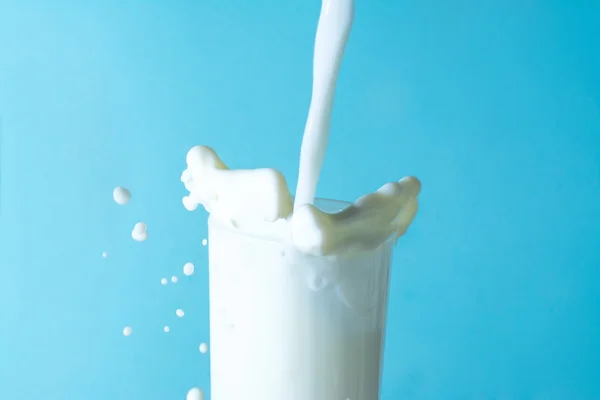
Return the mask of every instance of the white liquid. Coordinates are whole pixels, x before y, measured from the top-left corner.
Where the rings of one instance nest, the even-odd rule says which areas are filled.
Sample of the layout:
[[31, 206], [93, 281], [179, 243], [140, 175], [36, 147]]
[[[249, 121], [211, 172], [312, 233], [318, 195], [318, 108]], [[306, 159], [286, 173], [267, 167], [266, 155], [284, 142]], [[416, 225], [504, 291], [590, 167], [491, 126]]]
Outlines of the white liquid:
[[310, 204], [305, 204], [295, 209], [291, 222], [291, 230], [292, 240], [297, 249], [306, 253], [319, 256], [333, 254], [341, 254], [367, 250], [375, 248], [392, 235], [398, 237], [405, 233], [415, 216], [418, 209], [418, 204], [416, 198], [420, 191], [421, 184], [416, 178], [408, 177], [399, 181], [386, 184], [375, 192], [364, 196], [360, 198], [347, 208], [337, 213], [330, 214], [322, 211]]
[[125, 188], [118, 186], [120, 187], [116, 187], [113, 191], [113, 198], [116, 203], [120, 205], [125, 205], [130, 202], [131, 197], [131, 193]]
[[178, 282], [178, 278], [176, 276], [172, 276], [171, 278], [171, 282], [173, 283], [177, 283]]
[[274, 169], [238, 170], [229, 169], [210, 147], [196, 146], [189, 151], [186, 158], [187, 168], [180, 177], [190, 194], [181, 200], [190, 212], [202, 204], [209, 213], [209, 268], [211, 367], [211, 400], [247, 399], [252, 400], [375, 400], [379, 398], [382, 345], [384, 340], [388, 279], [393, 241], [407, 231], [417, 212], [420, 181], [411, 177], [388, 183], [350, 205], [323, 209], [313, 203], [327, 145], [336, 80], [354, 15], [354, 0], [323, 0], [315, 44], [313, 72], [313, 92], [301, 150], [298, 183], [294, 205], [284, 177]]
[[107, 252], [103, 252], [102, 255], [103, 258], [107, 258], [108, 257], [108, 253]]
[[314, 50], [312, 98], [303, 138], [300, 157], [299, 175], [294, 207], [313, 203], [328, 141], [332, 108], [337, 77], [352, 24], [354, 15], [354, 0], [323, 0], [317, 31]]
[[177, 309], [176, 311], [176, 315], [181, 318], [182, 317], [184, 316], [184, 311], [180, 309]]
[[162, 278], [161, 280], [161, 284], [163, 285], [167, 285], [168, 282], [166, 278]]
[[131, 335], [132, 333], [132, 328], [128, 326], [126, 326], [123, 330], [123, 335], [127, 337]]
[[189, 262], [188, 262], [184, 265], [183, 270], [184, 274], [187, 276], [191, 276], [194, 272], [195, 268], [193, 263]]
[[378, 399], [390, 260], [392, 242], [388, 241], [376, 250], [350, 256], [316, 257], [300, 253], [284, 243], [246, 235], [226, 227], [210, 216], [209, 223], [209, 267], [211, 366], [211, 399], [286, 400]]
[[208, 345], [205, 343], [201, 343], [199, 347], [199, 349], [200, 353], [204, 354], [207, 353], [208, 349]]
[[[202, 390], [198, 388], [192, 388], [188, 393], [186, 397], [186, 400], [204, 400], [204, 396]], [[245, 400], [244, 398], [240, 398], [240, 400]]]
[[165, 326], [163, 329], [165, 333], [169, 333], [170, 331], [170, 330], [169, 326]]
[[[282, 241], [291, 241], [299, 251], [314, 255], [327, 255], [374, 249], [392, 235], [399, 237], [405, 233], [417, 213], [418, 207], [417, 197], [422, 186], [415, 177], [406, 177], [397, 182], [387, 183], [375, 192], [361, 197], [346, 210], [336, 213], [327, 213], [319, 210], [311, 204], [301, 204], [291, 214], [292, 202], [283, 178], [271, 170], [265, 174], [263, 170], [218, 170], [228, 173], [225, 180], [220, 180], [219, 176], [206, 172], [209, 166], [224, 165], [213, 150], [204, 146], [196, 146], [187, 154], [188, 168], [181, 178], [189, 178], [190, 174], [197, 177], [192, 182], [188, 181], [186, 186], [190, 192], [189, 198], [202, 205], [210, 212], [211, 218], [218, 219], [230, 228]], [[252, 192], [253, 178], [257, 178], [256, 192]], [[274, 179], [264, 179], [267, 175]]]
[[202, 245], [205, 246], [207, 246], [208, 241], [206, 240], [208, 239], [203, 239], [202, 241]]
[[131, 235], [134, 240], [140, 242], [142, 242], [148, 239], [148, 233], [146, 224], [143, 222], [139, 222], [137, 223], [136, 223], [132, 231]]
[[188, 153], [186, 159], [188, 167], [182, 174], [181, 179], [190, 195], [183, 198], [183, 204], [189, 210], [193, 210], [201, 203], [210, 214], [218, 214], [239, 226], [250, 226], [254, 223], [261, 222], [272, 222], [290, 215], [292, 210], [292, 201], [285, 179], [281, 173], [273, 169], [237, 170], [230, 170], [219, 158], [211, 148], [203, 146], [195, 146]]

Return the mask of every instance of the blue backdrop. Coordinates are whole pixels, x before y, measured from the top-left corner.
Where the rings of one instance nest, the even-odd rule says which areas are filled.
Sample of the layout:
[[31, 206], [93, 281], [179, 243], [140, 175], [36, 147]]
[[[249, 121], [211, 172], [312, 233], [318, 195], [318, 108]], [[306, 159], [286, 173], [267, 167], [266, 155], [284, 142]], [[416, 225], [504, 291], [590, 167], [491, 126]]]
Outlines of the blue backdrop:
[[[195, 144], [211, 145], [231, 167], [279, 167], [294, 188], [301, 137], [310, 99], [312, 49], [320, 5], [317, 0], [65, 1], [0, 0], [0, 115], [1, 123], [0, 274], [0, 399], [81, 400], [182, 399], [193, 385], [208, 389], [208, 356], [199, 353], [198, 344], [209, 339], [204, 212], [188, 213], [180, 203], [184, 190], [179, 180], [187, 150]], [[398, 248], [394, 264], [383, 389], [383, 399], [600, 399], [600, 7], [598, 1], [389, 1], [358, 1], [353, 29], [339, 79], [331, 138], [318, 195], [349, 200], [410, 173], [423, 180], [420, 214]], [[112, 201], [112, 189], [119, 184], [132, 190], [130, 205], [121, 208]], [[129, 235], [138, 220], [147, 221], [150, 240], [136, 244]], [[186, 260], [196, 263], [196, 273], [188, 279], [180, 273]], [[161, 277], [180, 276], [178, 284], [160, 285]], [[134, 327], [131, 337], [121, 335], [125, 324]], [[185, 309], [184, 319], [175, 317], [175, 308]]]

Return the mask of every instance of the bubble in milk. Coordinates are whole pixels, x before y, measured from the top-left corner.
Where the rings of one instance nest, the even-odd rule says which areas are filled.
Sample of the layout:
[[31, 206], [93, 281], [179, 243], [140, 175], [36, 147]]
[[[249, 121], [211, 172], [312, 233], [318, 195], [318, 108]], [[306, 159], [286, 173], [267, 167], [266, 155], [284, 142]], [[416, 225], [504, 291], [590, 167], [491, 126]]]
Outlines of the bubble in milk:
[[125, 205], [129, 202], [131, 198], [131, 194], [126, 188], [118, 186], [113, 191], [113, 198], [116, 203], [120, 205]]
[[202, 245], [205, 246], [207, 246], [208, 241], [206, 240], [208, 239], [203, 239], [202, 241]]
[[202, 343], [199, 345], [199, 349], [200, 353], [204, 354], [207, 353], [208, 349], [208, 345], [206, 343]]
[[167, 285], [168, 281], [166, 278], [162, 278], [161, 280], [161, 284], [163, 285]]
[[171, 282], [173, 283], [177, 283], [178, 281], [178, 280], [177, 276], [172, 276], [171, 278]]
[[123, 335], [127, 337], [131, 335], [132, 333], [132, 328], [130, 326], [126, 326], [123, 330]]
[[195, 268], [193, 263], [189, 262], [188, 262], [184, 265], [183, 270], [184, 274], [187, 276], [191, 276], [194, 272]]
[[182, 317], [184, 316], [184, 311], [181, 309], [177, 309], [176, 311], [176, 315], [181, 318]]
[[186, 400], [204, 400], [204, 396], [202, 390], [198, 388], [192, 388], [188, 393], [186, 397]]
[[164, 327], [163, 329], [165, 333], [171, 332], [170, 331], [170, 327], [168, 326], [164, 326]]

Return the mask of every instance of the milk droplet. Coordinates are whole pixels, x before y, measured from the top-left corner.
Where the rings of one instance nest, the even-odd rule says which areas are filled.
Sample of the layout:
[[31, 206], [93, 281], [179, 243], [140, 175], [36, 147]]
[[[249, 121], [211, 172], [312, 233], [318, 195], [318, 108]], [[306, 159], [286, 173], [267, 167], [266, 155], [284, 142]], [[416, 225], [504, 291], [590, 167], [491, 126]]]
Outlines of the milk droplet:
[[188, 262], [184, 265], [183, 270], [183, 271], [186, 276], [191, 276], [194, 272], [194, 268], [195, 270], [194, 264], [190, 262]]
[[124, 205], [128, 203], [130, 201], [131, 197], [131, 193], [125, 188], [118, 186], [113, 191], [113, 198], [116, 203], [120, 205]]
[[128, 326], [126, 326], [123, 330], [123, 335], [127, 337], [131, 335], [132, 333], [132, 328]]
[[199, 349], [200, 353], [205, 354], [208, 350], [208, 345], [205, 343], [201, 343], [199, 347]]
[[146, 232], [138, 233], [134, 231], [133, 230], [131, 235], [134, 240], [138, 242], [142, 242], [148, 239], [148, 232]]
[[165, 333], [166, 333], [170, 332], [170, 330], [169, 326], [166, 326], [163, 328]]
[[202, 241], [202, 245], [205, 246], [206, 246], [208, 242], [207, 239], [203, 239]]
[[161, 280], [161, 284], [163, 285], [167, 285], [168, 281], [166, 278], [162, 278]]
[[188, 393], [186, 397], [186, 400], [204, 400], [204, 398], [202, 390], [198, 388], [192, 388]]
[[181, 309], [177, 309], [176, 311], [176, 315], [181, 318], [182, 317], [184, 316], [184, 311]]
[[140, 242], [147, 240], [148, 237], [147, 226], [144, 222], [139, 222], [135, 224], [135, 225], [131, 235], [134, 240]]
[[102, 255], [103, 258], [107, 258], [108, 257], [108, 253], [107, 252], [103, 252]]
[[141, 222], [136, 223], [134, 227], [133, 231], [137, 233], [143, 233], [147, 231], [147, 225], [143, 222], [139, 221]]
[[177, 283], [178, 279], [176, 276], [172, 276], [171, 278], [171, 282], [173, 283]]

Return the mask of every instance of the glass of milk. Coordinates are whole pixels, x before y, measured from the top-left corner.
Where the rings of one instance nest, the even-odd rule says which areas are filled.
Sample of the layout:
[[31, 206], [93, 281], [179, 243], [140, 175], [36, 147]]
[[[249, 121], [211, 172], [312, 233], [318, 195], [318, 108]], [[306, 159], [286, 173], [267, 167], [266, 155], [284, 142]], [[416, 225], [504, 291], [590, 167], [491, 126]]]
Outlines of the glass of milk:
[[[379, 400], [388, 287], [393, 241], [392, 237], [375, 250], [333, 256], [317, 257], [299, 253], [288, 244], [280, 241], [236, 231], [211, 218], [209, 222], [209, 256], [211, 375], [211, 400]], [[347, 203], [329, 200], [317, 200], [315, 205], [324, 211], [335, 212], [347, 207]]]

